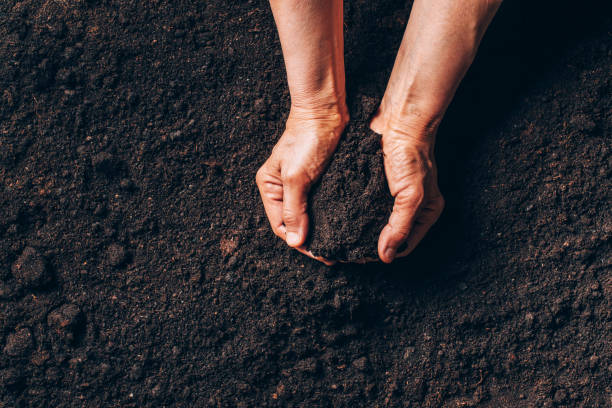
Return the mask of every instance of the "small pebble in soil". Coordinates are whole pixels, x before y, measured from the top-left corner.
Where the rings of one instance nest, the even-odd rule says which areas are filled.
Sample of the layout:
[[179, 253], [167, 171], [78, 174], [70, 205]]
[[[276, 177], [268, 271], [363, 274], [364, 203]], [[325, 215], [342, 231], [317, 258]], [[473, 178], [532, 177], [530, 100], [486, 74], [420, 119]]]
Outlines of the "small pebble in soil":
[[73, 304], [65, 304], [49, 313], [47, 320], [47, 324], [52, 330], [64, 340], [71, 342], [74, 338], [75, 331], [82, 318], [81, 311], [77, 305]]
[[20, 357], [24, 356], [32, 349], [33, 345], [33, 337], [30, 329], [26, 328], [22, 328], [8, 335], [4, 349], [4, 353], [10, 356], [15, 357]]
[[106, 258], [109, 264], [114, 267], [118, 267], [123, 265], [127, 260], [127, 253], [124, 247], [118, 244], [111, 244], [108, 248], [106, 254]]
[[13, 265], [11, 271], [18, 283], [27, 288], [42, 286], [49, 281], [50, 276], [46, 267], [44, 258], [42, 256], [37, 250], [31, 247], [26, 247], [18, 259]]

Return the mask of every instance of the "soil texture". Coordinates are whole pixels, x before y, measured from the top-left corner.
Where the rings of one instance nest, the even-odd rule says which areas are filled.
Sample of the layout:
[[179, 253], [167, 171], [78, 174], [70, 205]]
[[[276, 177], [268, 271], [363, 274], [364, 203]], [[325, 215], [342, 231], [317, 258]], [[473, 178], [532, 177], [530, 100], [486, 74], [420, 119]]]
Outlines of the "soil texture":
[[[612, 298], [610, 188], [612, 157], [610, 148], [612, 44], [609, 13], [598, 3], [505, 1], [438, 132], [436, 158], [447, 209], [427, 237], [411, 255], [393, 264], [342, 264], [329, 268], [287, 247], [270, 231], [253, 178], [282, 132], [289, 105], [282, 56], [269, 6], [265, 1], [8, 0], [0, 4], [0, 407], [609, 407], [612, 396]], [[324, 177], [311, 203], [315, 211], [313, 248], [324, 234], [337, 245], [319, 248], [347, 259], [369, 253], [377, 227], [363, 223], [369, 211], [382, 215], [383, 199], [357, 210], [339, 208], [340, 199], [360, 200], [354, 191], [382, 194], [365, 176], [343, 182], [343, 168], [380, 180], [374, 135], [360, 132], [356, 121], [346, 134], [344, 148], [363, 153], [364, 162], [340, 150], [326, 177], [356, 186], [338, 190]], [[356, 0], [345, 3], [347, 81], [354, 120], [365, 120], [354, 113], [381, 97], [411, 8], [404, 0], [377, 1]], [[341, 246], [337, 232], [363, 235]]]
[[379, 234], [386, 223], [393, 207], [393, 200], [386, 183], [381, 145], [379, 135], [369, 129], [369, 120], [378, 106], [376, 98], [364, 96], [357, 100], [350, 100], [349, 105], [352, 118], [326, 171], [317, 185], [312, 189], [309, 205], [310, 227], [310, 236], [305, 246], [315, 255], [331, 260], [337, 260], [349, 262], [362, 262], [367, 259], [378, 259], [377, 246]]

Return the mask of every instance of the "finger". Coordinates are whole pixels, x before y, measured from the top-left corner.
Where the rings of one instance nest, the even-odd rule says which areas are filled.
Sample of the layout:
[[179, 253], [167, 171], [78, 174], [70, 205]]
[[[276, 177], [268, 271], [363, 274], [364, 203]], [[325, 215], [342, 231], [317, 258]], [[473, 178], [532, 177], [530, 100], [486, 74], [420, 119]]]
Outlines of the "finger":
[[421, 210], [405, 243], [405, 249], [395, 256], [397, 258], [406, 256], [414, 250], [427, 233], [440, 217], [443, 207], [443, 200], [440, 199], [440, 201], [436, 201], [432, 206], [424, 206]]
[[387, 225], [383, 229], [379, 237], [378, 250], [380, 259], [386, 263], [392, 262], [396, 255], [398, 249], [403, 242], [408, 238], [423, 199], [423, 193], [422, 186], [410, 189], [405, 189], [399, 192], [395, 199], [393, 210]]
[[313, 255], [311, 251], [307, 250], [302, 246], [294, 248], [297, 250], [301, 253], [311, 258], [321, 262], [328, 266], [332, 266], [337, 262], [333, 260], [329, 260], [325, 258]]
[[303, 182], [300, 178], [289, 178], [284, 181], [283, 188], [282, 219], [286, 229], [286, 241], [288, 245], [295, 248], [304, 244], [308, 228], [307, 200], [308, 196], [308, 184]]
[[276, 235], [285, 241], [286, 235], [285, 227], [283, 226], [282, 211], [283, 186], [280, 179], [271, 174], [264, 166], [257, 173], [256, 180], [265, 211], [267, 217], [270, 223], [272, 229]]
[[433, 226], [434, 222], [424, 222], [418, 219], [417, 219], [414, 224], [412, 229], [405, 243], [405, 249], [397, 254], [395, 258], [399, 258], [404, 257], [411, 253], [415, 249], [418, 244], [424, 237], [432, 226]]

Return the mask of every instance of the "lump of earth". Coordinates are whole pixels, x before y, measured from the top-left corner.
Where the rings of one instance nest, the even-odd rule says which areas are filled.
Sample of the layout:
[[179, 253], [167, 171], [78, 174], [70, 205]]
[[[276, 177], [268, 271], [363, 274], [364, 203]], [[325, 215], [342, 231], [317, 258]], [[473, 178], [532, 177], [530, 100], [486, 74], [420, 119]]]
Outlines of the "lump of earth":
[[46, 267], [44, 259], [37, 250], [31, 247], [26, 247], [18, 259], [13, 265], [11, 271], [18, 283], [27, 288], [32, 288], [41, 286], [49, 282], [50, 278], [50, 275]]
[[127, 253], [124, 247], [118, 244], [111, 244], [108, 248], [106, 253], [106, 257], [109, 264], [114, 267], [119, 267], [126, 263], [127, 259]]
[[388, 189], [384, 172], [383, 157], [380, 142], [380, 136], [369, 129], [369, 120], [376, 108], [376, 99], [363, 96], [361, 103], [351, 108], [351, 122], [347, 127], [326, 171], [311, 192], [309, 205], [310, 219], [310, 231], [306, 246], [315, 255], [329, 259], [350, 262], [359, 262], [365, 259], [378, 259], [377, 248], [378, 237], [392, 210], [393, 199]]
[[71, 342], [74, 340], [75, 332], [79, 324], [82, 320], [82, 313], [78, 306], [74, 304], [65, 304], [49, 313], [47, 320], [48, 325], [59, 338], [67, 342]]
[[10, 334], [7, 338], [6, 344], [4, 348], [4, 353], [10, 356], [15, 357], [21, 357], [25, 355], [32, 349], [33, 345], [33, 337], [31, 331], [27, 328], [21, 328], [15, 332]]

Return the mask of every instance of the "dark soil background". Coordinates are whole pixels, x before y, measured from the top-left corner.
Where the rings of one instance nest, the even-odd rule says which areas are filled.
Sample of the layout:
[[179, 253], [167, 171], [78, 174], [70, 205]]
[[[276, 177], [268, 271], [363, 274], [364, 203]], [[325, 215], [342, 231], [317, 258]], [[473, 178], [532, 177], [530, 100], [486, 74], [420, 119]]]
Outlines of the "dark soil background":
[[[502, 7], [439, 132], [437, 155], [447, 208], [434, 230], [412, 255], [395, 264], [341, 265], [330, 269], [289, 249], [271, 233], [254, 184], [254, 174], [280, 135], [289, 103], [280, 50], [268, 4], [263, 1], [192, 1], [29, 0], [0, 2], [0, 407], [166, 406], [203, 407], [610, 407], [612, 395], [612, 301], [610, 189], [612, 166], [610, 138], [612, 42], [609, 12], [599, 3], [507, 1]], [[346, 2], [347, 79], [352, 102], [381, 96], [410, 9], [404, 0]]]

